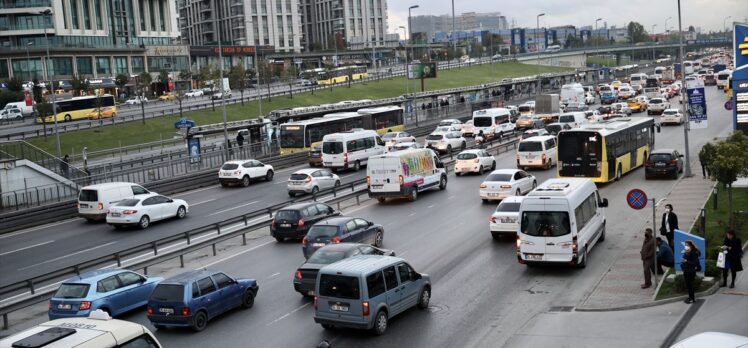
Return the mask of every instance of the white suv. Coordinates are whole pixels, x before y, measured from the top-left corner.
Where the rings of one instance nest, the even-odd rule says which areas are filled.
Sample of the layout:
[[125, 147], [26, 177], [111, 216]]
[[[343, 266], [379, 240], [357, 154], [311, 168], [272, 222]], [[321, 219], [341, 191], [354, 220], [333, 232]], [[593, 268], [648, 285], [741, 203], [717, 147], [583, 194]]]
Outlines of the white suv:
[[665, 110], [670, 108], [670, 103], [666, 99], [662, 98], [653, 98], [648, 101], [647, 106], [647, 115], [658, 114], [662, 114]]
[[130, 105], [139, 105], [142, 103], [147, 103], [148, 101], [148, 99], [142, 96], [134, 96], [129, 99], [125, 101], [125, 104]]
[[387, 148], [390, 148], [395, 145], [400, 143], [413, 142], [417, 141], [415, 137], [406, 132], [389, 132], [384, 134], [381, 138], [384, 141]]
[[482, 175], [485, 169], [495, 170], [496, 166], [496, 159], [485, 150], [479, 149], [469, 149], [471, 150], [466, 150], [457, 155], [454, 167], [455, 173], [458, 176], [464, 173], [476, 172], [481, 175]]
[[327, 189], [340, 186], [341, 182], [339, 176], [330, 172], [326, 169], [302, 169], [291, 174], [287, 184], [288, 196], [293, 197], [297, 194], [311, 193], [315, 194], [321, 190]]
[[257, 160], [238, 160], [234, 161], [228, 161], [224, 163], [219, 171], [219, 181], [222, 187], [226, 187], [232, 184], [240, 184], [245, 187], [249, 186], [252, 180], [262, 178], [268, 181], [272, 181], [274, 174], [274, 168], [270, 165], [264, 164]]
[[194, 89], [186, 93], [185, 94], [186, 97], [194, 97], [203, 96], [204, 94], [203, 90], [199, 89]]
[[631, 87], [621, 86], [618, 91], [618, 95], [619, 99], [627, 99], [632, 97], [636, 95], [636, 91], [632, 88]]
[[452, 149], [457, 149], [464, 150], [467, 144], [465, 139], [462, 135], [460, 131], [450, 131], [452, 132], [438, 133], [433, 133], [425, 137], [425, 147], [434, 149], [440, 152], [447, 153], [452, 151]]

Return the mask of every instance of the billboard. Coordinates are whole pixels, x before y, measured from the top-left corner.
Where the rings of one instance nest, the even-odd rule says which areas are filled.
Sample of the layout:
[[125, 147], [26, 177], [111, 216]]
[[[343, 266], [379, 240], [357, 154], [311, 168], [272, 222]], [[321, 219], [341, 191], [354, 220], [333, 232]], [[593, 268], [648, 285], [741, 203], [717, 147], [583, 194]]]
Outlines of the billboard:
[[408, 79], [418, 79], [437, 78], [437, 62], [429, 62], [427, 63], [412, 63], [408, 65]]
[[691, 129], [700, 129], [707, 128], [707, 110], [703, 80], [698, 79], [697, 80], [687, 81], [688, 115]]
[[734, 23], [733, 37], [734, 53], [733, 51], [734, 63], [734, 69], [732, 75], [732, 85], [731, 87], [733, 95], [732, 99], [733, 113], [733, 130], [739, 130], [748, 135], [748, 24], [744, 23]]

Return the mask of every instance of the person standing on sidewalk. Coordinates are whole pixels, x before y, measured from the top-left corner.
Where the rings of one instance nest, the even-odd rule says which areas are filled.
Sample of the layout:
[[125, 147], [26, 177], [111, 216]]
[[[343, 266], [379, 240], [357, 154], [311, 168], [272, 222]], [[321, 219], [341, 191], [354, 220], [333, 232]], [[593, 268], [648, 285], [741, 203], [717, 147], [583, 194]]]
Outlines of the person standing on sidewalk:
[[687, 240], [685, 243], [684, 253], [681, 262], [681, 268], [683, 272], [684, 281], [688, 292], [688, 298], [684, 302], [688, 304], [693, 303], [695, 300], [694, 281], [696, 274], [700, 269], [699, 256], [700, 252], [691, 240]]
[[723, 270], [723, 283], [719, 286], [723, 287], [727, 285], [728, 269], [732, 275], [732, 279], [729, 287], [734, 289], [735, 280], [738, 272], [743, 270], [741, 259], [742, 255], [742, 242], [735, 234], [734, 230], [728, 230], [721, 249], [727, 252], [725, 268]]
[[666, 204], [665, 208], [665, 212], [662, 216], [662, 220], [660, 230], [661, 235], [665, 236], [671, 249], [674, 249], [674, 230], [679, 229], [678, 224], [678, 220], [677, 216], [673, 211], [673, 206], [670, 204]]
[[698, 154], [699, 161], [701, 166], [703, 178], [705, 179], [711, 176], [709, 168], [709, 164], [712, 160], [715, 154], [715, 147], [711, 143], [707, 142], [702, 148]]
[[657, 251], [657, 274], [665, 274], [661, 266], [665, 266], [670, 268], [674, 266], [674, 255], [672, 250], [669, 245], [664, 242], [661, 237], [656, 237]]
[[642, 290], [648, 288], [652, 285], [651, 278], [652, 274], [655, 270], [654, 264], [655, 260], [655, 245], [653, 239], [653, 232], [651, 228], [647, 228], [645, 231], [643, 244], [640, 252], [643, 263], [644, 282], [641, 286]]

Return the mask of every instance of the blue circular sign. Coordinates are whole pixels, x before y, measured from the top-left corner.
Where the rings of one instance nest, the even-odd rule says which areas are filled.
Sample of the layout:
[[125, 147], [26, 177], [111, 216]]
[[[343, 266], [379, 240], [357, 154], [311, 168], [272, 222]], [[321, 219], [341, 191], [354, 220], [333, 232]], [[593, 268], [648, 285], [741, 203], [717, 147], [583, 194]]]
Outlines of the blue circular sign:
[[648, 199], [646, 195], [643, 190], [637, 189], [633, 189], [628, 192], [626, 198], [627, 202], [630, 207], [637, 210], [643, 209], [647, 204]]

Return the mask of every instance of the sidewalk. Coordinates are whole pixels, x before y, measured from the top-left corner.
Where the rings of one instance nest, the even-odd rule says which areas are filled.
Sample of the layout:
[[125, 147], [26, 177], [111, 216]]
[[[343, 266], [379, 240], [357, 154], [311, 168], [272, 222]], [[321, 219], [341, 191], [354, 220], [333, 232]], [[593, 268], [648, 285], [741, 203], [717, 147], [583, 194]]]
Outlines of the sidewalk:
[[[647, 289], [641, 289], [640, 286], [643, 282], [643, 270], [640, 258], [640, 252], [642, 241], [642, 233], [636, 233], [627, 243], [624, 251], [603, 276], [587, 298], [577, 308], [578, 310], [597, 311], [638, 308], [653, 304], [657, 283]], [[681, 178], [673, 188], [672, 192], [658, 205], [656, 214], [657, 218], [656, 225], [659, 227], [665, 204], [673, 204], [680, 223], [680, 229], [689, 232], [699, 213], [713, 189], [715, 182], [703, 179], [701, 175], [695, 175], [690, 178]], [[639, 226], [642, 232], [645, 226]], [[659, 231], [655, 231], [655, 235], [659, 235]], [[659, 282], [662, 276], [657, 276]]]

